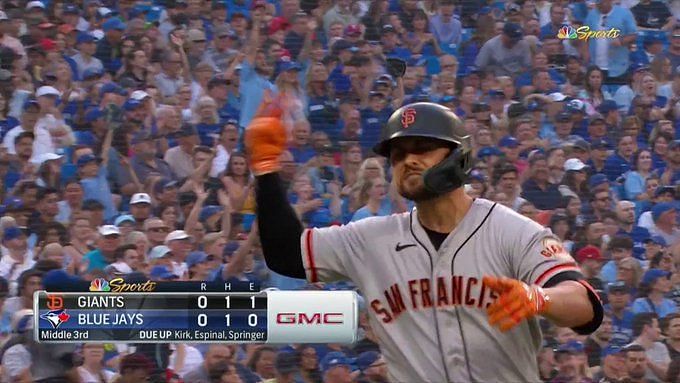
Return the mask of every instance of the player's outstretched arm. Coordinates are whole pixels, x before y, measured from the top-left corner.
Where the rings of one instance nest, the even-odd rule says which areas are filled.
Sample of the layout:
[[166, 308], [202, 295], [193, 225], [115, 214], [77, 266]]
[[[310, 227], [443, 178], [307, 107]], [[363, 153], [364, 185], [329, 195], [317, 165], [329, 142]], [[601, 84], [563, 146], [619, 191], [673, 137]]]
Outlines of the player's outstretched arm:
[[527, 319], [539, 315], [543, 316], [558, 326], [563, 327], [580, 328], [586, 333], [594, 331], [599, 325], [602, 319], [602, 307], [597, 295], [584, 284], [578, 281], [568, 280], [563, 281], [552, 287], [542, 288], [536, 285], [530, 285], [515, 279], [492, 277], [484, 277], [484, 283], [499, 294], [499, 298], [487, 310], [490, 323], [498, 327], [503, 331], [508, 331]]
[[257, 221], [263, 252], [267, 266], [276, 273], [296, 278], [305, 278], [306, 276], [302, 261], [301, 238], [303, 227], [297, 215], [287, 199], [286, 191], [278, 175], [280, 168], [279, 158], [285, 149], [286, 143], [286, 132], [280, 118], [280, 111], [264, 104], [260, 109], [260, 115], [253, 120], [246, 130], [245, 143], [251, 166], [256, 178]]

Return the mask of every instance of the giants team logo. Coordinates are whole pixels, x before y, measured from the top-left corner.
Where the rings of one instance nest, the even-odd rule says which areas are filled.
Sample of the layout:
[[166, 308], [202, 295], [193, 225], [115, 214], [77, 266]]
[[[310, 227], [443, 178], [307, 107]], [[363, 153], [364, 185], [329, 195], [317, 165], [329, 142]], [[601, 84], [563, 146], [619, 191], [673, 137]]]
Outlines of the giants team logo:
[[58, 310], [52, 310], [39, 316], [40, 318], [47, 321], [52, 325], [53, 329], [57, 329], [61, 325], [69, 320], [70, 316], [65, 310], [62, 309]]
[[564, 248], [562, 244], [557, 239], [553, 238], [546, 238], [542, 240], [543, 245], [543, 249], [540, 253], [543, 257], [550, 258], [567, 259], [573, 262], [572, 258], [568, 252]]
[[402, 116], [401, 120], [403, 128], [405, 129], [407, 128], [415, 122], [416, 112], [416, 110], [412, 108], [407, 108], [402, 114]]

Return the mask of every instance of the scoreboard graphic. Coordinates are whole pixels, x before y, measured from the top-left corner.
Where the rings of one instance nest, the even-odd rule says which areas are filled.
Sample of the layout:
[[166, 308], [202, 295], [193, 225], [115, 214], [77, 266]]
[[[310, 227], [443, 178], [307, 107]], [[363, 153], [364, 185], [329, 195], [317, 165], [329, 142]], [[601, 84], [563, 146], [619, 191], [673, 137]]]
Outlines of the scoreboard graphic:
[[352, 291], [308, 291], [216, 292], [134, 292], [114, 293], [105, 280], [95, 280], [90, 287], [91, 292], [55, 292], [37, 291], [34, 298], [34, 333], [36, 341], [48, 343], [175, 343], [179, 342], [208, 343], [351, 343], [356, 342], [358, 323], [358, 302], [356, 293]]

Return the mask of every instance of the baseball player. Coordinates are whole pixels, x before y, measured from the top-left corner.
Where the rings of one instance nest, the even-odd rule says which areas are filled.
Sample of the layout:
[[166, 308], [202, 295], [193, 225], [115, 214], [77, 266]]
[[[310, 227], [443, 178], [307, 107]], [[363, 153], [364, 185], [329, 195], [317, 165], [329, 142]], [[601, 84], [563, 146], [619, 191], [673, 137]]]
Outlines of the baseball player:
[[277, 116], [258, 116], [247, 129], [245, 143], [257, 181], [257, 215], [264, 255], [268, 266], [279, 274], [316, 281], [351, 280], [358, 286], [367, 303], [370, 319], [388, 367], [390, 382], [540, 382], [536, 360], [542, 338], [537, 317], [544, 316], [557, 326], [570, 327], [580, 334], [590, 334], [602, 321], [602, 307], [598, 296], [584, 280], [575, 262], [551, 231], [503, 206], [481, 198], [473, 199], [466, 195], [462, 186], [471, 167], [471, 138], [463, 129], [461, 120], [448, 108], [432, 103], [414, 103], [395, 111], [384, 127], [383, 140], [373, 148], [377, 154], [387, 157], [393, 170], [393, 181], [402, 196], [414, 201], [416, 207], [410, 212], [383, 217], [373, 217], [343, 226], [304, 229], [288, 200], [278, 176], [278, 158], [286, 146], [285, 128]]

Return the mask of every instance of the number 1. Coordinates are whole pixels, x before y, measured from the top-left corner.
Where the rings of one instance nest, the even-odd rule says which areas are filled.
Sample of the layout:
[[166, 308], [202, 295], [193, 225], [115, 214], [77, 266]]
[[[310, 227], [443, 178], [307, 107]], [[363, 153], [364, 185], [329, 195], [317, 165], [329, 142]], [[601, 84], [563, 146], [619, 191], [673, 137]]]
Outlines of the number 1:
[[255, 307], [255, 296], [251, 296], [251, 301], [253, 310]]
[[229, 309], [230, 307], [230, 296], [226, 296], [225, 298], [226, 302], [226, 308]]
[[226, 324], [229, 328], [230, 324], [230, 314], [226, 314], [225, 316], [226, 320]]

